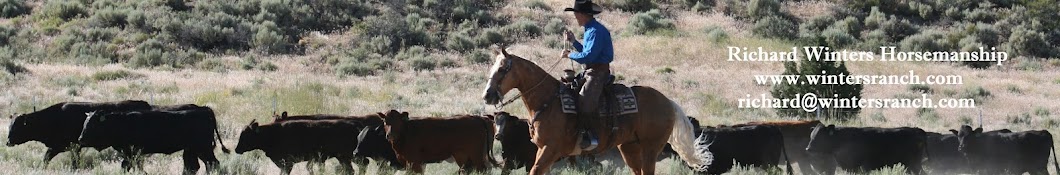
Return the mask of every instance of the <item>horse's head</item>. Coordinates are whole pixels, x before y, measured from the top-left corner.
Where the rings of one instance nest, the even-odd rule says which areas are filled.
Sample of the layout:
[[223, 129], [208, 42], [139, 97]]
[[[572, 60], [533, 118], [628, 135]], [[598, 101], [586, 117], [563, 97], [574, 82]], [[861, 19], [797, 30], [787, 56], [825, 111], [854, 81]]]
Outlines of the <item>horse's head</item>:
[[493, 52], [496, 54], [494, 63], [489, 74], [489, 78], [484, 91], [483, 98], [487, 104], [494, 105], [499, 104], [505, 94], [515, 87], [516, 82], [512, 71], [515, 66], [517, 57], [507, 53], [502, 46]]

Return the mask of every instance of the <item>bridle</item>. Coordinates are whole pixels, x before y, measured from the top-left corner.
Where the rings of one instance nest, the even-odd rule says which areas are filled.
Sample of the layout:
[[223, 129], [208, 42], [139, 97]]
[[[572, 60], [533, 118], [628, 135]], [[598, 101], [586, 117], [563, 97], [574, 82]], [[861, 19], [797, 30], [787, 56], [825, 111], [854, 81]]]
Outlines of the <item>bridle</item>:
[[[521, 93], [493, 106], [497, 109], [503, 108], [505, 106], [512, 103], [518, 99], [524, 94], [530, 92], [534, 90], [542, 84], [548, 77], [542, 77], [535, 85], [525, 91], [521, 91]], [[512, 60], [505, 55], [505, 62], [498, 71], [497, 73], [500, 73], [499, 77], [495, 81], [498, 83], [496, 84], [499, 88], [501, 85], [501, 83], [512, 68]], [[552, 64], [549, 68], [545, 70], [547, 74], [550, 71], [558, 65], [563, 59], [557, 59], [557, 61]], [[503, 98], [503, 94], [498, 91], [494, 91], [495, 95], [500, 98]]]

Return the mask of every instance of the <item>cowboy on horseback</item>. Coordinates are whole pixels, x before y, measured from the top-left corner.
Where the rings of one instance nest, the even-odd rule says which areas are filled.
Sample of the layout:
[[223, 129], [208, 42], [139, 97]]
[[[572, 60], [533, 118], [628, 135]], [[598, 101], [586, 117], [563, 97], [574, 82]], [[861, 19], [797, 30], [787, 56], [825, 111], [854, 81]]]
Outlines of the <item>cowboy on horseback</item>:
[[568, 30], [563, 31], [565, 39], [571, 43], [575, 49], [575, 53], [568, 49], [564, 49], [562, 53], [562, 58], [568, 58], [584, 65], [584, 82], [579, 93], [578, 103], [577, 107], [580, 124], [583, 128], [582, 135], [587, 138], [582, 146], [584, 150], [591, 150], [595, 148], [597, 144], [597, 137], [586, 128], [588, 125], [586, 120], [591, 117], [599, 115], [599, 107], [598, 103], [604, 87], [606, 86], [611, 74], [609, 65], [613, 60], [614, 56], [611, 35], [606, 27], [597, 21], [593, 16], [602, 12], [602, 8], [598, 5], [594, 4], [591, 0], [576, 0], [574, 7], [564, 9], [564, 11], [572, 11], [578, 24], [584, 27], [583, 43], [578, 42], [573, 33]]

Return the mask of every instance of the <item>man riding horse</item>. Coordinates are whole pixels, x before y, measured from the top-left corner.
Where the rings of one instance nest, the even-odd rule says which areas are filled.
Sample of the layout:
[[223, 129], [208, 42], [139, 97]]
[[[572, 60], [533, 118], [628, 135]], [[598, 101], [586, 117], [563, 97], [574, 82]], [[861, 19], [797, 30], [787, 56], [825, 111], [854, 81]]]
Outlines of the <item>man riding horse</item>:
[[581, 146], [585, 150], [593, 150], [597, 145], [597, 136], [585, 127], [589, 126], [588, 119], [599, 115], [599, 100], [603, 90], [610, 78], [610, 69], [609, 65], [613, 60], [614, 56], [611, 35], [606, 27], [597, 21], [593, 16], [602, 12], [602, 8], [598, 5], [594, 4], [591, 0], [576, 0], [574, 7], [567, 8], [563, 11], [572, 11], [578, 24], [584, 27], [583, 39], [584, 43], [579, 43], [575, 38], [574, 34], [567, 30], [564, 31], [564, 36], [567, 41], [571, 42], [576, 52], [567, 49], [563, 50], [562, 57], [570, 59], [584, 65], [584, 82], [579, 93], [577, 109], [578, 109], [579, 125], [583, 128], [582, 135], [585, 141]]

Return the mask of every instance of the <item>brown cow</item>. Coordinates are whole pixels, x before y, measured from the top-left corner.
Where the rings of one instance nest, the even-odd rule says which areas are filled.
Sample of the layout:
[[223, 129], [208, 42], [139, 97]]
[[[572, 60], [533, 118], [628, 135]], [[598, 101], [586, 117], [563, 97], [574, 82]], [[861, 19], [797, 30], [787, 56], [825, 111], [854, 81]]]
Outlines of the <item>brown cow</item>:
[[399, 112], [395, 110], [390, 110], [386, 114], [378, 113], [384, 120], [387, 140], [391, 143], [394, 150], [397, 154], [398, 161], [404, 163], [408, 169], [416, 173], [423, 173], [424, 163], [434, 163], [453, 158], [462, 173], [466, 173], [470, 170], [484, 172], [492, 161], [490, 154], [492, 147], [494, 131], [492, 119], [484, 117], [471, 115], [460, 115], [443, 118], [434, 118], [422, 117], [410, 118], [408, 112]]
[[766, 125], [776, 127], [782, 131], [785, 149], [792, 163], [798, 163], [802, 174], [818, 174], [813, 171], [815, 170], [818, 172], [834, 172], [834, 162], [828, 161], [824, 161], [823, 157], [812, 155], [804, 149], [809, 143], [811, 133], [816, 126], [822, 122], [815, 120], [809, 121], [769, 121], [749, 122], [749, 123], [733, 125], [733, 127], [760, 125]]

